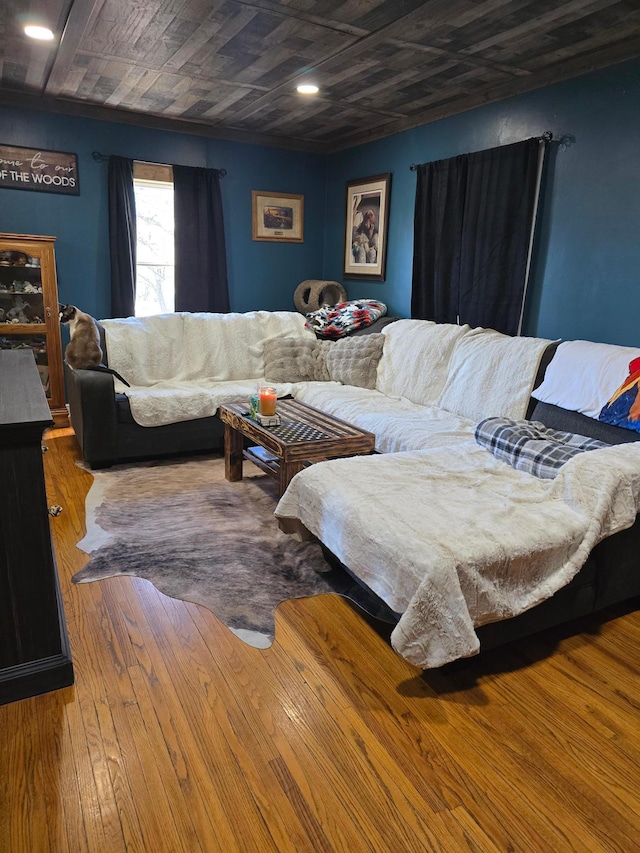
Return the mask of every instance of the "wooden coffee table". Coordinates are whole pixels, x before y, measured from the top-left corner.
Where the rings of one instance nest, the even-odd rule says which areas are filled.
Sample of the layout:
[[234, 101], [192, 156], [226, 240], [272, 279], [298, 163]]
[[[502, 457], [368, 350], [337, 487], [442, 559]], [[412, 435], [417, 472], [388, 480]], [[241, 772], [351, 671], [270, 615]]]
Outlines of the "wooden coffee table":
[[[277, 402], [277, 411], [283, 423], [278, 427], [263, 427], [248, 416], [248, 404], [229, 404], [220, 407], [218, 414], [225, 426], [224, 444], [225, 458], [225, 478], [230, 481], [241, 481], [243, 474], [243, 461], [246, 457], [279, 482], [279, 495], [283, 494], [293, 476], [309, 464], [323, 459], [373, 453], [375, 444], [375, 435], [293, 399], [284, 399]], [[258, 445], [244, 449], [245, 436]]]

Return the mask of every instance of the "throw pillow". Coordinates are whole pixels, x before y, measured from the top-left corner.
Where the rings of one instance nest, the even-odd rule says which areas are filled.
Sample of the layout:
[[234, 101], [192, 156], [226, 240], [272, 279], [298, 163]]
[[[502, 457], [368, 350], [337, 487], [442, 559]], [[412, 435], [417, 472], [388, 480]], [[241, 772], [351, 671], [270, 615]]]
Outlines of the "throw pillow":
[[275, 338], [264, 342], [264, 377], [267, 381], [276, 383], [281, 382], [287, 383], [320, 380], [328, 380], [329, 377], [320, 354], [318, 341], [313, 339], [289, 338]]
[[628, 376], [601, 410], [599, 420], [613, 425], [640, 432], [640, 399], [639, 395], [640, 377], [640, 357], [632, 360], [628, 368]]
[[335, 341], [318, 342], [320, 351], [329, 379], [347, 385], [352, 385], [368, 389], [374, 389], [376, 385], [377, 371], [378, 364], [382, 355], [385, 337], [381, 332]]

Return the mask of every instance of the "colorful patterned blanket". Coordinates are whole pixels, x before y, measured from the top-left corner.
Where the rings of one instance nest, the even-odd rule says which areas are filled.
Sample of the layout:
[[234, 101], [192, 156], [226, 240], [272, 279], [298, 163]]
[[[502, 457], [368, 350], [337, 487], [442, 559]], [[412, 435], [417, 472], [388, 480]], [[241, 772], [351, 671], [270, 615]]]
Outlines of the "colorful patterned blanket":
[[369, 326], [387, 313], [387, 307], [384, 303], [371, 299], [362, 299], [343, 302], [332, 306], [325, 305], [317, 311], [306, 313], [307, 325], [315, 332], [317, 336], [335, 340], [347, 336], [357, 330]]

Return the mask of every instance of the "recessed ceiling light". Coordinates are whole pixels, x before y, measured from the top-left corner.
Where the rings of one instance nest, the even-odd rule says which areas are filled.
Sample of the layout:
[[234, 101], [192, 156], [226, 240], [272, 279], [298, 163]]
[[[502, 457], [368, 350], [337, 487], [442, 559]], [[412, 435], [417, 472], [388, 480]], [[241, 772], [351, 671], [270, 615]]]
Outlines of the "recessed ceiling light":
[[303, 84], [296, 87], [297, 91], [302, 94], [315, 94], [319, 91], [319, 87], [315, 85], [311, 84]]
[[25, 34], [31, 38], [42, 40], [51, 40], [55, 37], [53, 33], [50, 29], [41, 26], [29, 25], [24, 28]]

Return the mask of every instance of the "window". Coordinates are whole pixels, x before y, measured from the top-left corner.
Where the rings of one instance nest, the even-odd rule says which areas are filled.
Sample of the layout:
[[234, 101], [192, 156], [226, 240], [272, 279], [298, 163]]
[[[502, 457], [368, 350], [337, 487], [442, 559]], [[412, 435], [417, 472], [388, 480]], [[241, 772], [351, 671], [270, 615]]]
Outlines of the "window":
[[174, 284], [174, 201], [172, 168], [164, 165], [134, 162], [134, 187], [136, 207], [137, 241], [136, 290], [135, 316], [147, 316], [175, 311]]

